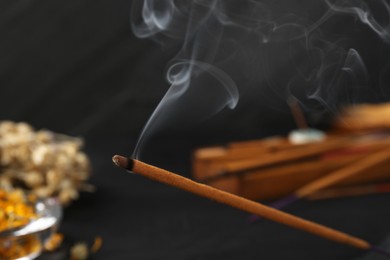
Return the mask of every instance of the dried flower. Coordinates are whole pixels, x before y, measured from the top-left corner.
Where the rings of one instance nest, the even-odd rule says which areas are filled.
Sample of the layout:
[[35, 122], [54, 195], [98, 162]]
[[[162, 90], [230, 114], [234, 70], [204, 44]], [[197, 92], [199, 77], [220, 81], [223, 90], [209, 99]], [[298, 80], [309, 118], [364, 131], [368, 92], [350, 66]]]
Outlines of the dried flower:
[[40, 253], [42, 246], [40, 240], [37, 234], [24, 235], [26, 236], [7, 238], [0, 238], [0, 259], [4, 260], [21, 259], [27, 255]]
[[101, 246], [102, 248], [103, 241], [101, 237], [99, 236], [97, 236], [97, 238], [96, 236], [93, 244], [91, 248], [91, 252], [94, 253], [95, 253], [100, 250]]
[[63, 234], [59, 233], [55, 233], [45, 242], [44, 247], [44, 249], [47, 251], [53, 251], [57, 249], [61, 244], [63, 240]]
[[83, 260], [87, 259], [89, 254], [87, 245], [84, 243], [79, 242], [72, 246], [70, 253], [71, 257], [69, 258], [72, 260]]
[[28, 223], [33, 219], [37, 217], [34, 210], [33, 206], [28, 201], [21, 190], [15, 190], [8, 192], [4, 190], [0, 190], [0, 232], [6, 230], [19, 227], [24, 225]]
[[[32, 205], [36, 198], [33, 196], [26, 196], [21, 189], [9, 191], [0, 189], [0, 232], [20, 227], [25, 225], [36, 218], [38, 218]], [[41, 248], [40, 242], [36, 234], [31, 235], [27, 235], [19, 237], [0, 237], [0, 259], [17, 259], [33, 252], [39, 252]]]
[[81, 138], [75, 138], [45, 130], [36, 131], [29, 125], [25, 123], [17, 123], [9, 121], [4, 121], [0, 123], [0, 188], [12, 189], [13, 188], [21, 188], [26, 189], [40, 198], [55, 196], [59, 197], [62, 204], [68, 204], [73, 200], [78, 198], [78, 191], [87, 184], [86, 182], [90, 175], [90, 165], [87, 155], [80, 151], [83, 144]]

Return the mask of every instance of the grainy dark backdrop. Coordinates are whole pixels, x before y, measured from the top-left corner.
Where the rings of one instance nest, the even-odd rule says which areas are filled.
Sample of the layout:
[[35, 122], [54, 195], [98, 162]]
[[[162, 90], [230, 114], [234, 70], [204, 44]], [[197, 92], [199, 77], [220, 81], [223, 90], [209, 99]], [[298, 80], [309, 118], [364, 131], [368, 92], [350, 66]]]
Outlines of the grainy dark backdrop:
[[[137, 39], [131, 31], [129, 18], [132, 1], [121, 0], [107, 1], [74, 1], [44, 0], [40, 1], [22, 0], [15, 1], [3, 0], [0, 4], [0, 120], [27, 121], [37, 128], [46, 128], [65, 133], [87, 137], [114, 135], [125, 135], [134, 140], [169, 86], [165, 79], [166, 63], [176, 54], [180, 47], [180, 42], [171, 41], [166, 44], [160, 44], [147, 39]], [[225, 112], [209, 120], [203, 127], [195, 126], [195, 131], [208, 138], [224, 135], [230, 138], [242, 138], [270, 134], [281, 127], [290, 128], [294, 125], [287, 109], [276, 90], [271, 87], [254, 93], [244, 93], [243, 100], [249, 96], [249, 102], [239, 103], [237, 111]], [[386, 63], [385, 56], [389, 54], [389, 47], [365, 26], [351, 17], [343, 20], [337, 17], [325, 27], [344, 33], [343, 27], [349, 27], [350, 46], [358, 49], [367, 64], [375, 85], [384, 84], [375, 80], [380, 70]], [[304, 5], [299, 9], [309, 8], [307, 12], [317, 15], [323, 11], [323, 5]], [[271, 73], [276, 79], [284, 75], [278, 73], [291, 68], [278, 64]], [[376, 91], [375, 101], [385, 100], [387, 91]], [[172, 135], [184, 135], [189, 131], [173, 131]], [[258, 102], [252, 97], [259, 96]]]
[[[110, 1], [74, 1], [44, 0], [40, 1], [22, 0], [15, 1], [3, 0], [0, 4], [0, 120], [26, 121], [37, 128], [45, 128], [74, 135], [85, 136], [125, 135], [134, 140], [139, 134], [141, 129], [169, 86], [165, 79], [165, 67], [169, 59], [173, 57], [180, 47], [179, 43], [173, 42], [165, 46], [147, 39], [138, 39], [132, 34], [130, 26], [130, 15], [131, 1], [118, 0]], [[246, 133], [255, 135], [267, 128], [267, 122], [271, 121], [276, 125], [279, 121], [279, 116], [291, 126], [292, 120], [288, 112], [266, 108], [246, 106], [234, 118], [238, 121], [224, 128], [226, 135], [243, 137]], [[201, 128], [197, 129], [212, 137], [219, 131], [211, 132], [225, 121], [235, 121], [227, 116], [217, 116], [214, 123], [211, 119], [207, 130]], [[245, 124], [241, 127], [242, 122], [250, 122], [249, 129]]]
[[[129, 18], [132, 1], [123, 0], [103, 1], [16, 0], [2, 0], [0, 6], [0, 120], [27, 121], [37, 128], [46, 128], [65, 133], [87, 137], [114, 135], [125, 135], [134, 140], [169, 86], [165, 79], [166, 63], [176, 54], [180, 47], [180, 42], [171, 41], [166, 44], [160, 44], [147, 39], [137, 39], [131, 31]], [[271, 134], [282, 126], [286, 129], [294, 126], [292, 119], [278, 92], [270, 87], [254, 93], [244, 93], [242, 101], [249, 97], [249, 102], [240, 103], [236, 111], [225, 112], [207, 121], [203, 127], [195, 126], [194, 131], [209, 139], [219, 135], [237, 139]], [[347, 30], [350, 38], [349, 46], [357, 48], [365, 60], [372, 75], [374, 85], [385, 85], [376, 80], [379, 71], [386, 63], [385, 57], [390, 53], [384, 42], [365, 26], [352, 17], [342, 20], [337, 17], [325, 27], [345, 34], [344, 28], [350, 26], [352, 30]], [[323, 5], [302, 5], [301, 9], [316, 16], [323, 11]], [[282, 76], [279, 72], [288, 71], [291, 67], [278, 64], [271, 73], [275, 79]], [[385, 101], [387, 91], [376, 91], [375, 101]], [[171, 131], [172, 135], [186, 135], [188, 131], [181, 131], [178, 123], [179, 132]], [[253, 99], [257, 95], [259, 100]]]
[[129, 23], [130, 1], [1, 1], [0, 6], [0, 39], [1, 72], [0, 118], [29, 122], [38, 128], [42, 127], [77, 135], [101, 134], [107, 132], [114, 132], [126, 133], [134, 137], [140, 129], [166, 89], [161, 80], [162, 69], [169, 56], [169, 52], [164, 52], [152, 42], [138, 40], [132, 35]]

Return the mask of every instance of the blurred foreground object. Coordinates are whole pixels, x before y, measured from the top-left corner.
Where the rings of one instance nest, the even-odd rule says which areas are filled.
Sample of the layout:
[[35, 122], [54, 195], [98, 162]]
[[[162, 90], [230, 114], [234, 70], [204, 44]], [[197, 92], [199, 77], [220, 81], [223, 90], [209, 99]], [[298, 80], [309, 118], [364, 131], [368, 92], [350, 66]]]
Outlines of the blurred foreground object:
[[86, 242], [78, 242], [73, 245], [70, 250], [70, 260], [84, 260], [89, 259], [89, 256], [96, 253], [101, 249], [103, 242], [102, 238], [100, 236], [96, 236], [93, 243], [90, 248]]
[[0, 190], [0, 232], [4, 231], [8, 229], [13, 229], [25, 225], [33, 219], [37, 218], [37, 216], [32, 205], [30, 204], [34, 201], [28, 199], [21, 190], [14, 190], [10, 192], [7, 192], [3, 190]]
[[80, 151], [83, 144], [81, 139], [59, 134], [46, 130], [35, 131], [31, 126], [25, 123], [17, 123], [9, 121], [0, 122], [0, 188], [11, 190], [15, 188], [21, 188], [28, 191], [40, 198], [57, 197], [62, 204], [67, 204], [78, 198], [80, 190], [91, 190], [93, 187], [86, 183], [90, 175], [90, 164], [86, 154]]
[[340, 115], [333, 124], [333, 128], [336, 130], [347, 131], [356, 131], [378, 129], [390, 129], [390, 103], [383, 103], [381, 104], [364, 104], [347, 107], [342, 111]]
[[51, 198], [42, 200], [38, 200], [35, 196], [28, 195], [20, 189], [16, 189], [9, 191], [0, 189], [0, 259], [4, 260], [19, 259], [24, 259], [28, 260], [33, 259], [40, 255], [47, 241], [50, 240], [57, 228], [62, 215], [62, 210], [58, 200]]
[[[196, 180], [226, 191], [251, 199], [277, 199], [287, 195], [316, 180], [342, 169], [347, 169], [367, 156], [383, 150], [390, 149], [390, 132], [373, 132], [358, 133], [328, 134], [325, 140], [318, 142], [299, 144], [291, 143], [286, 137], [280, 137], [240, 142], [234, 142], [219, 146], [202, 148], [195, 151], [193, 157], [193, 175]], [[343, 187], [351, 185], [370, 183], [378, 183], [390, 180], [390, 160], [385, 159], [375, 164], [365, 171], [334, 183], [330, 187]]]
[[293, 97], [289, 97], [287, 101], [294, 119], [296, 123], [298, 128], [290, 132], [288, 136], [289, 141], [294, 144], [301, 144], [324, 141], [326, 138], [326, 134], [323, 132], [317, 129], [310, 128], [307, 123], [305, 117], [299, 104], [297, 99]]

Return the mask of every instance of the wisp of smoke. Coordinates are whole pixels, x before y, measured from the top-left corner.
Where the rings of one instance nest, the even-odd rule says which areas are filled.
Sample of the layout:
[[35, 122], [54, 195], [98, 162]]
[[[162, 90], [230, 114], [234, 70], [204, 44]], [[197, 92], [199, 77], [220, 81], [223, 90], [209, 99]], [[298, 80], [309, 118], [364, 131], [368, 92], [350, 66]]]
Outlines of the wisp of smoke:
[[[362, 23], [367, 25], [374, 32], [386, 42], [390, 44], [390, 4], [386, 2], [386, 0], [367, 1], [357, 0], [339, 0], [332, 2], [328, 0], [325, 0], [329, 7], [331, 11], [340, 14], [349, 14], [354, 16], [359, 19]], [[378, 5], [380, 9], [384, 10], [385, 21], [380, 21], [384, 18], [380, 17], [375, 17], [375, 13], [371, 11], [369, 6], [369, 2], [373, 3]]]
[[[368, 4], [360, 0], [314, 1], [309, 0], [295, 1], [247, 0], [243, 1], [219, 0], [188, 0], [184, 1], [162, 0], [135, 0], [132, 10], [131, 24], [134, 34], [141, 38], [149, 37], [159, 42], [181, 41], [181, 48], [167, 66], [167, 79], [170, 87], [143, 129], [134, 153], [135, 158], [151, 134], [161, 130], [172, 124], [183, 126], [193, 124], [211, 116], [226, 108], [236, 108], [239, 98], [241, 103], [261, 104], [265, 106], [277, 107], [278, 102], [285, 103], [287, 97], [293, 96], [299, 100], [305, 109], [328, 109], [335, 110], [340, 104], [361, 102], [371, 90], [371, 79], [358, 47], [354, 47], [355, 42], [346, 36], [350, 29], [341, 27], [340, 16], [344, 19], [357, 18], [363, 26], [368, 27], [385, 42], [390, 42], [389, 23], [382, 17], [390, 14], [390, 7], [384, 0], [375, 0], [385, 14], [381, 16], [374, 14]], [[336, 27], [336, 32], [328, 30]]]

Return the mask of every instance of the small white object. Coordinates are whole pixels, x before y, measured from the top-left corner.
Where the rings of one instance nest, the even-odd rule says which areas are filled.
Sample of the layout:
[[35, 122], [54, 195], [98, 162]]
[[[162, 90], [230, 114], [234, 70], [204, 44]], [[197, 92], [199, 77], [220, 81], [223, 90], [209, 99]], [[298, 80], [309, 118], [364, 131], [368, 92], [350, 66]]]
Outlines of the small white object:
[[300, 129], [291, 131], [288, 137], [289, 141], [294, 144], [304, 144], [314, 142], [319, 142], [325, 140], [326, 136], [327, 135], [323, 132], [319, 130], [310, 128], [306, 128], [304, 129]]

